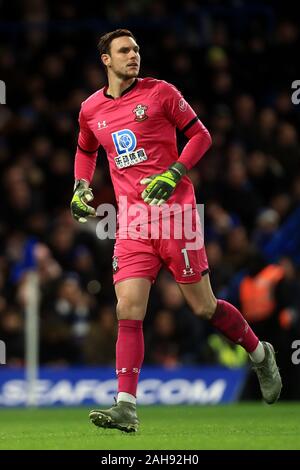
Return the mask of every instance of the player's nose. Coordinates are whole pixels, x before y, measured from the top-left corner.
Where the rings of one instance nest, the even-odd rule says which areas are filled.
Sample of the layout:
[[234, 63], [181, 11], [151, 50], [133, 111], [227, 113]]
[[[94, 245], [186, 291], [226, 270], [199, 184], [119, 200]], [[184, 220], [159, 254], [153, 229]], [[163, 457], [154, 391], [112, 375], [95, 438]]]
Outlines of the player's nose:
[[134, 61], [137, 62], [138, 62], [138, 52], [137, 52], [133, 50], [131, 51], [130, 51], [129, 55], [129, 59]]

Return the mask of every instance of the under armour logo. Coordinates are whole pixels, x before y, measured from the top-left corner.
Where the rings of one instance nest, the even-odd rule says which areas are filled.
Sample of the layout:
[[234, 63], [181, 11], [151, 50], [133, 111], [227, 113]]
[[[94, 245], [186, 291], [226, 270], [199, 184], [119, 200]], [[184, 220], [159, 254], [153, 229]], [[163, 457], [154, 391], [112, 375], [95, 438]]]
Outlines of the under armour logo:
[[[119, 375], [121, 373], [125, 373], [129, 370], [126, 368], [122, 368], [120, 369], [116, 369], [116, 374]], [[134, 368], [133, 367], [132, 372], [138, 374], [140, 373], [140, 369], [138, 368]]]
[[195, 274], [193, 268], [189, 267], [185, 268], [187, 269], [183, 269], [183, 275], [186, 276], [190, 276]]
[[98, 130], [104, 129], [104, 128], [108, 127], [107, 122], [106, 124], [106, 120], [102, 121], [100, 121], [96, 124], [98, 124]]

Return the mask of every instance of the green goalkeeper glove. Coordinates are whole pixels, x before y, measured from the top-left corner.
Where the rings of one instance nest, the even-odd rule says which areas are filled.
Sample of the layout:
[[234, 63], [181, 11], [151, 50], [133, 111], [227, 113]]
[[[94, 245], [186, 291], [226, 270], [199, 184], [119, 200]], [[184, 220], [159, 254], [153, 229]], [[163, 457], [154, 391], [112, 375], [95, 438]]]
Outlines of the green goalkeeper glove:
[[179, 162], [174, 162], [164, 173], [148, 177], [141, 180], [141, 184], [147, 184], [147, 188], [143, 191], [142, 195], [143, 201], [152, 205], [157, 205], [159, 206], [167, 201], [170, 197], [181, 179], [186, 173], [187, 171], [185, 166]]
[[73, 218], [81, 223], [85, 223], [87, 221], [87, 217], [96, 217], [96, 210], [92, 207], [86, 204], [94, 199], [93, 195], [92, 190], [89, 186], [87, 181], [83, 180], [75, 180], [74, 193], [70, 206], [71, 206], [71, 211]]

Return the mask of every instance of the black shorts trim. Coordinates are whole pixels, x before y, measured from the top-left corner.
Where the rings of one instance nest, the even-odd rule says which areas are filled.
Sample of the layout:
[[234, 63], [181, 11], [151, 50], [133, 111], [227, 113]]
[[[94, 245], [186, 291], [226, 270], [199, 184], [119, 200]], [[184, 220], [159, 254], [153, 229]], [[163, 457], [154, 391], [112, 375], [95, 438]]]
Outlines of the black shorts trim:
[[200, 275], [205, 276], [203, 275], [209, 274], [210, 270], [208, 269], [206, 269], [200, 273], [202, 274]]

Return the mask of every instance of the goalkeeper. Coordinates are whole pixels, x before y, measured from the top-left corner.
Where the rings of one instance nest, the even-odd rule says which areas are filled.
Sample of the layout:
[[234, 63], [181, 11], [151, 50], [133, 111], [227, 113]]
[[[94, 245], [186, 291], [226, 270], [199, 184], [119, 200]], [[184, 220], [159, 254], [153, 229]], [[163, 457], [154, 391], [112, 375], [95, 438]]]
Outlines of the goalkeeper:
[[[198, 243], [198, 220], [193, 186], [186, 173], [201, 159], [211, 145], [211, 139], [209, 133], [179, 91], [167, 82], [150, 78], [138, 78], [140, 63], [139, 45], [129, 30], [117, 30], [106, 34], [100, 39], [99, 46], [100, 56], [107, 73], [108, 85], [96, 92], [83, 102], [79, 116], [80, 131], [75, 161], [75, 190], [71, 205], [72, 215], [80, 222], [85, 222], [88, 217], [96, 215], [90, 204], [93, 196], [89, 186], [94, 174], [98, 149], [101, 145], [106, 152], [112, 181], [119, 209], [119, 222], [126, 214], [127, 226], [121, 225], [117, 231], [112, 266], [117, 303], [118, 333], [116, 348], [116, 370], [118, 381], [117, 404], [109, 409], [90, 411], [90, 419], [97, 427], [114, 428], [128, 432], [137, 431], [139, 423], [136, 408], [136, 396], [138, 380], [144, 356], [143, 322], [146, 312], [150, 288], [162, 266], [166, 267], [173, 276], [187, 302], [195, 314], [208, 321], [234, 343], [239, 344], [248, 352], [256, 370], [263, 398], [268, 403], [274, 403], [280, 395], [281, 382], [272, 345], [259, 340], [239, 311], [228, 302], [216, 299], [211, 289], [207, 259], [203, 243]], [[171, 206], [176, 208], [169, 221], [174, 222], [176, 214], [189, 212], [188, 222], [182, 217], [181, 237], [176, 237], [173, 230], [165, 234], [161, 229], [159, 238], [131, 237], [129, 229], [134, 218], [132, 208], [135, 204], [145, 209], [139, 222], [148, 226], [157, 221], [157, 211], [152, 211], [150, 206], [157, 206], [158, 212]], [[176, 127], [189, 139], [180, 156], [177, 149]], [[127, 238], [120, 232], [128, 229]]]

